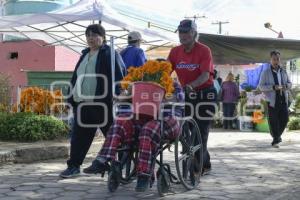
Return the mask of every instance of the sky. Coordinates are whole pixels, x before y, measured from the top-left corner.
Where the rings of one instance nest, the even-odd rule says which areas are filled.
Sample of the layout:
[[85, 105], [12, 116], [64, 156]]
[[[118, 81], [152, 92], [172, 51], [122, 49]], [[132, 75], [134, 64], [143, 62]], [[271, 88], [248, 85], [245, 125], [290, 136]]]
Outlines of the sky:
[[[293, 39], [300, 39], [300, 24], [297, 19], [300, 19], [300, 0], [96, 0], [100, 2], [104, 1], [110, 5], [113, 9], [122, 14], [125, 14], [135, 18], [139, 18], [145, 20], [137, 22], [140, 28], [141, 23], [146, 27], [148, 21], [155, 23], [160, 26], [174, 31], [179, 23], [182, 19], [196, 15], [203, 16], [204, 14], [207, 18], [201, 18], [197, 20], [198, 30], [199, 32], [216, 34], [218, 33], [218, 25], [213, 25], [212, 22], [221, 21], [228, 21], [229, 23], [222, 26], [222, 34], [237, 36], [251, 36], [276, 38], [277, 34], [265, 28], [263, 23], [270, 22], [275, 30], [284, 32], [283, 33], [284, 38]], [[174, 34], [177, 40], [178, 39], [176, 34]]]
[[300, 0], [106, 0], [107, 3], [116, 10], [121, 13], [125, 13], [131, 16], [141, 18], [147, 21], [155, 22], [159, 25], [167, 28], [175, 30], [180, 20], [186, 17], [197, 15], [201, 16], [205, 15], [207, 17], [196, 20], [199, 32], [218, 34], [218, 25], [213, 25], [212, 22], [221, 21], [228, 21], [229, 23], [222, 26], [222, 34], [241, 36], [275, 37], [277, 37], [277, 34], [265, 28], [263, 23], [270, 22], [275, 30], [283, 32], [284, 38], [296, 39], [300, 39], [300, 24], [297, 19], [300, 19]]
[[277, 37], [277, 34], [265, 28], [263, 23], [270, 22], [274, 30], [282, 31], [285, 38], [296, 39], [300, 39], [300, 23], [297, 22], [300, 18], [300, 1], [296, 0], [209, 0], [211, 1], [204, 0], [139, 0], [110, 0], [106, 1], [114, 8], [120, 12], [129, 14], [132, 16], [142, 18], [157, 23], [162, 26], [173, 28], [175, 29], [179, 21], [185, 17], [197, 15], [203, 16], [204, 14], [206, 18], [197, 19], [198, 30], [201, 32], [218, 34], [218, 25], [212, 25], [212, 22], [221, 21], [229, 21], [229, 23], [222, 26], [223, 34], [246, 36], [271, 37]]

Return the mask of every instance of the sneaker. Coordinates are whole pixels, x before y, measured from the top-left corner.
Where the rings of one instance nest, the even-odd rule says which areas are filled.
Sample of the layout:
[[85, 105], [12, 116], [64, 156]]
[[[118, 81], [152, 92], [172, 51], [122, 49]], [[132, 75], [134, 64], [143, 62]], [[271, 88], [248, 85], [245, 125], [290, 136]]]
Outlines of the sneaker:
[[279, 148], [279, 143], [283, 142], [282, 141], [281, 137], [278, 139], [274, 139], [271, 144], [273, 146], [271, 147], [278, 148]]
[[95, 174], [102, 173], [109, 170], [109, 165], [107, 163], [103, 163], [97, 160], [94, 160], [91, 165], [83, 170], [84, 173], [89, 174]]
[[59, 176], [63, 178], [69, 178], [77, 176], [80, 174], [80, 169], [79, 167], [69, 166], [67, 169], [62, 172], [61, 172]]
[[145, 175], [139, 175], [137, 178], [137, 184], [135, 190], [137, 192], [144, 192], [149, 188], [150, 182], [150, 177]]

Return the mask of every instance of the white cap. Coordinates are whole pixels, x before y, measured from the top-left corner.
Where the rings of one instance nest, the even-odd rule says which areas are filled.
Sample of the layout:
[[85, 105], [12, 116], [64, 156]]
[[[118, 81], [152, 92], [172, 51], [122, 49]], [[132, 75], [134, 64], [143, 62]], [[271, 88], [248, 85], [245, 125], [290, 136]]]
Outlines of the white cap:
[[142, 37], [140, 33], [136, 31], [131, 31], [133, 32], [129, 32], [128, 37], [128, 41], [131, 41], [142, 40]]

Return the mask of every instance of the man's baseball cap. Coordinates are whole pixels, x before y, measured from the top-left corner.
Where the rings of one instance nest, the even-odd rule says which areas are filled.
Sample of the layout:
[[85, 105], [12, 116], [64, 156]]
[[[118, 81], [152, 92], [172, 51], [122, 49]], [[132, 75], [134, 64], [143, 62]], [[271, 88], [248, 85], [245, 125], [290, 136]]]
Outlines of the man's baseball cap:
[[188, 19], [184, 19], [186, 20], [182, 20], [179, 25], [176, 31], [176, 32], [178, 31], [183, 32], [187, 32], [191, 30], [193, 30], [197, 31], [197, 27], [196, 23], [192, 20]]
[[133, 32], [129, 32], [128, 37], [128, 41], [133, 41], [142, 40], [142, 37], [140, 33], [136, 31], [131, 31]]

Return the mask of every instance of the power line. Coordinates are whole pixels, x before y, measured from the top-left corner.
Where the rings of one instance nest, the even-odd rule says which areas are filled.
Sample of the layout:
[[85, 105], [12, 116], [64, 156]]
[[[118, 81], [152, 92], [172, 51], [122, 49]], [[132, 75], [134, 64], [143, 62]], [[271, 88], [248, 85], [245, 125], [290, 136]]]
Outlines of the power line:
[[211, 1], [201, 8], [199, 8], [203, 11], [209, 11], [209, 9], [214, 7], [220, 3], [221, 2], [223, 1], [221, 0], [217, 1]]
[[228, 1], [224, 1], [223, 4], [221, 4], [209, 10], [208, 12], [218, 14], [218, 16], [222, 16], [223, 12], [224, 13], [229, 11], [224, 8], [227, 8], [229, 6], [233, 6], [232, 3], [233, 0], [226, 0]]
[[216, 11], [220, 12], [218, 11], [224, 11], [224, 8], [230, 5], [230, 2], [233, 0], [222, 0], [224, 1], [217, 2], [217, 4], [208, 8], [207, 11], [207, 12], [211, 13], [215, 13]]
[[137, 16], [128, 15], [128, 14], [121, 12], [120, 13], [120, 14], [130, 18], [144, 22], [147, 24], [148, 28], [153, 27], [155, 27], [166, 31], [173, 32], [174, 32], [175, 28], [173, 29], [174, 28], [169, 25], [167, 28], [167, 26], [156, 23], [151, 22], [151, 20], [144, 19]]

